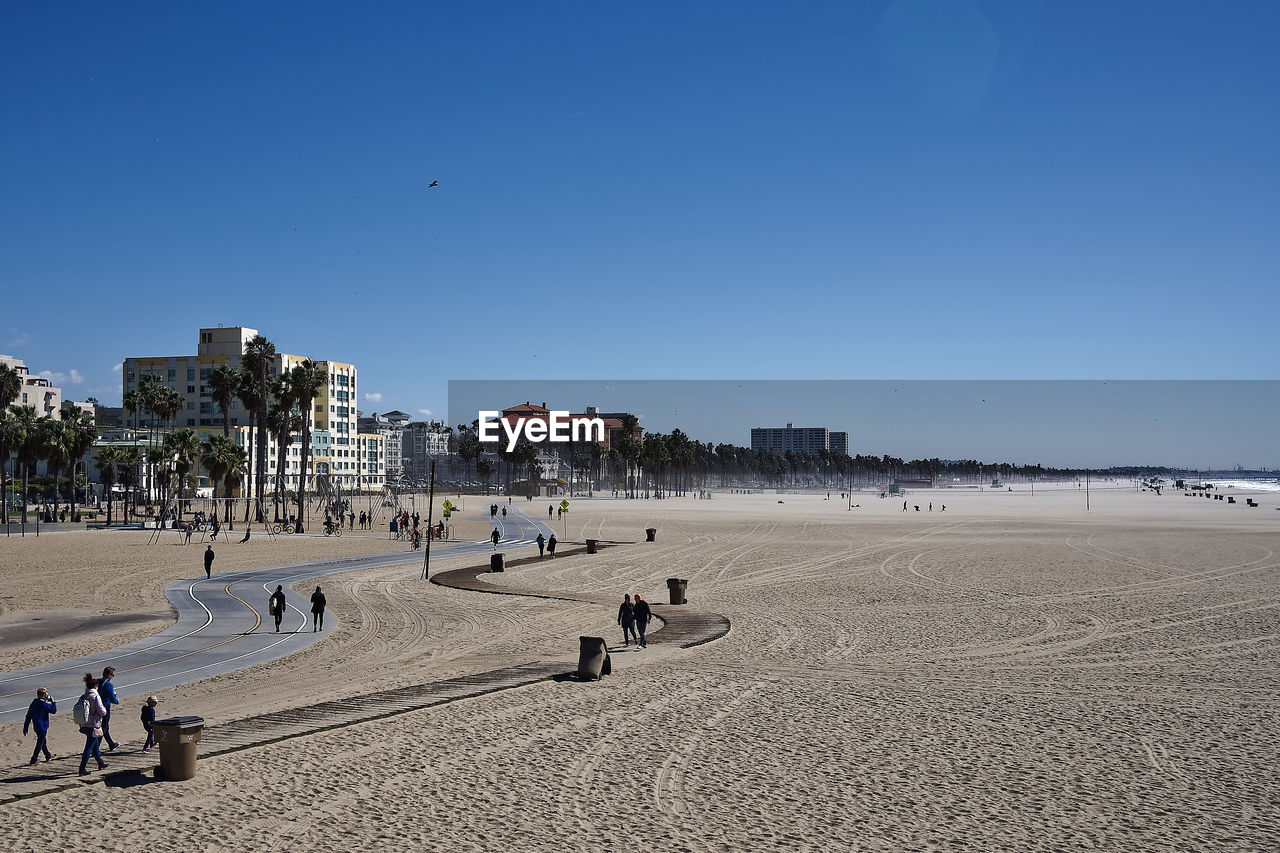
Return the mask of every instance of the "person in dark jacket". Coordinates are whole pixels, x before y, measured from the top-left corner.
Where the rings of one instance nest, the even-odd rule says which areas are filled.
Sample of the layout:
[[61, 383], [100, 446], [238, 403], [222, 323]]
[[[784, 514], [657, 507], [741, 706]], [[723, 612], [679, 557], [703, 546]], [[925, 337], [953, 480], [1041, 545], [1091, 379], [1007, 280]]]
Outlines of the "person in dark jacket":
[[114, 690], [113, 680], [115, 673], [114, 667], [107, 666], [104, 670], [98, 686], [98, 693], [105, 708], [105, 713], [101, 722], [102, 738], [108, 745], [108, 751], [113, 751], [120, 745], [113, 738], [110, 731], [111, 710], [112, 706], [120, 703]]
[[326, 603], [326, 598], [322, 591], [318, 585], [310, 599], [312, 605], [311, 610], [313, 617], [313, 632], [323, 631], [323, 620]]
[[639, 646], [643, 648], [647, 646], [646, 633], [647, 627], [652, 618], [652, 614], [648, 602], [644, 601], [639, 593], [634, 594], [634, 614]]
[[211, 568], [215, 558], [215, 554], [211, 545], [208, 545], [204, 556], [204, 566], [208, 580], [211, 579]]
[[53, 757], [47, 746], [47, 735], [49, 727], [49, 715], [57, 712], [56, 702], [51, 699], [47, 689], [42, 687], [37, 690], [36, 697], [30, 704], [24, 723], [23, 736], [27, 736], [29, 729], [34, 729], [36, 736], [36, 744], [29, 763], [33, 765], [37, 764], [39, 754], [43, 751], [45, 763], [50, 761]]
[[546, 545], [546, 539], [540, 531], [536, 539], [539, 550], [539, 555], [540, 559], [543, 557]]
[[558, 541], [554, 533], [553, 532], [547, 543], [547, 548], [548, 556], [552, 558], [554, 557], [555, 551]]
[[495, 527], [492, 532], [491, 537], [490, 537], [493, 544], [493, 550], [496, 551], [496, 547], [500, 539], [500, 535], [498, 529]]
[[622, 603], [619, 608], [617, 621], [624, 631], [624, 646], [630, 646], [632, 638], [636, 640], [635, 611], [630, 594], [626, 594]]
[[269, 609], [271, 614], [274, 618], [275, 626], [275, 631], [279, 632], [280, 627], [286, 607], [285, 596], [283, 592], [282, 585], [278, 585], [276, 590], [269, 599]]
[[147, 732], [146, 740], [142, 748], [142, 752], [149, 752], [155, 743], [153, 729], [156, 717], [156, 711], [157, 697], [153, 695], [147, 697], [146, 703], [141, 707], [140, 719], [145, 731]]

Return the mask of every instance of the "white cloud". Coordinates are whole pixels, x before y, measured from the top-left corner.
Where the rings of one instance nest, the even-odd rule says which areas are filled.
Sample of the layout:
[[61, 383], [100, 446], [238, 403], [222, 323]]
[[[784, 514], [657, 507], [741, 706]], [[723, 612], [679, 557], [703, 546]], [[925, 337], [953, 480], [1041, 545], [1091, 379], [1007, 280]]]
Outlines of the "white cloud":
[[432, 410], [423, 408], [418, 410], [419, 413], [425, 416], [429, 416], [433, 415]]
[[122, 372], [123, 364], [122, 362], [120, 363], [116, 363], [112, 368], [112, 372], [118, 374]]
[[30, 336], [25, 333], [20, 333], [8, 341], [7, 346], [14, 348], [18, 348], [24, 346], [30, 342]]
[[48, 370], [40, 371], [37, 375], [50, 381], [53, 385], [61, 387], [67, 385], [80, 385], [85, 381], [84, 376], [74, 369], [71, 369], [69, 373], [56, 372]]
[[380, 403], [384, 396], [380, 393], [367, 393], [364, 395], [364, 399], [369, 402]]

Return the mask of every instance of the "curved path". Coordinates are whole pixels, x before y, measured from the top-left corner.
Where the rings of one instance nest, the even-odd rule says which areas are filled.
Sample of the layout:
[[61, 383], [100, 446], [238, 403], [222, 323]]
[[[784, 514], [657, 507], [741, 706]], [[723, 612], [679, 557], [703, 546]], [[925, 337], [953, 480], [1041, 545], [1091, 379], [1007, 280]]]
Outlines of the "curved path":
[[[81, 678], [85, 672], [100, 673], [107, 664], [116, 667], [115, 689], [119, 697], [141, 695], [259, 664], [299, 651], [330, 631], [337, 620], [331, 615], [323, 632], [312, 633], [309, 599], [292, 593], [288, 587], [302, 580], [366, 568], [423, 562], [421, 551], [398, 552], [226, 573], [211, 579], [184, 579], [167, 587], [164, 593], [179, 615], [175, 624], [165, 631], [116, 648], [59, 662], [0, 675], [0, 723], [21, 721], [36, 687], [48, 687], [55, 701], [69, 703], [83, 693]], [[518, 514], [494, 521], [501, 534], [500, 546], [513, 547], [529, 545], [544, 526]], [[277, 585], [285, 586], [287, 611], [278, 634], [267, 611], [267, 600]], [[491, 552], [493, 545], [488, 540], [448, 545], [439, 555], [452, 557]]]

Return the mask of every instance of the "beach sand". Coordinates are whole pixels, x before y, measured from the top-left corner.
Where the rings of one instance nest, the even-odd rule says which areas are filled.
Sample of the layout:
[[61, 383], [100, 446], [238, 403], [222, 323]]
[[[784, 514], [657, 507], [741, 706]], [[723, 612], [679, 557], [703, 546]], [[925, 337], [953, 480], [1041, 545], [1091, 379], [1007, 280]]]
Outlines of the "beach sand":
[[[492, 582], [520, 589], [561, 589], [666, 600], [665, 577], [689, 578], [689, 604], [728, 615], [733, 631], [715, 643], [686, 650], [663, 649], [660, 630], [646, 652], [618, 651], [619, 672], [599, 683], [544, 683], [203, 760], [191, 782], [88, 787], [3, 806], [13, 850], [65, 849], [89, 827], [108, 827], [114, 846], [154, 851], [282, 849], [340, 844], [447, 850], [612, 850], [630, 846], [681, 851], [905, 849], [1276, 849], [1280, 754], [1280, 538], [1276, 496], [1262, 495], [1260, 509], [1108, 485], [1092, 490], [1087, 513], [1082, 489], [916, 492], [903, 501], [859, 493], [855, 510], [816, 495], [716, 495], [715, 500], [573, 500], [566, 537], [638, 541], [647, 526], [659, 527], [658, 540], [517, 567]], [[199, 713], [210, 723], [538, 659], [575, 662], [579, 633], [622, 640], [612, 613], [588, 604], [468, 593], [425, 584], [413, 565], [355, 572], [323, 581], [339, 626], [327, 640], [271, 664], [165, 692], [160, 714]], [[0, 605], [11, 622], [35, 610], [165, 614], [158, 592], [171, 579], [197, 575], [200, 549], [140, 547], [135, 534], [76, 533], [15, 545], [0, 539]], [[261, 565], [320, 559], [382, 542], [284, 539]], [[1, 649], [10, 668], [75, 652], [77, 639]], [[9, 724], [0, 728], [0, 757], [11, 767], [28, 757], [32, 741]], [[54, 752], [77, 752], [82, 739], [67, 719], [55, 719]], [[115, 732], [140, 746], [135, 699], [126, 699]], [[114, 643], [149, 628], [131, 624], [96, 636]], [[439, 560], [438, 569], [477, 563], [474, 557]]]

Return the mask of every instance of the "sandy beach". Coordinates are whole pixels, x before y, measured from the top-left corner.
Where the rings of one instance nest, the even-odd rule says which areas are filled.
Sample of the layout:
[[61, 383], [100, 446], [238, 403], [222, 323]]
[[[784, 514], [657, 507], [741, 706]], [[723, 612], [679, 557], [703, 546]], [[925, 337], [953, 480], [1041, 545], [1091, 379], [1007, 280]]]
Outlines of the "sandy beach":
[[[716, 493], [714, 500], [574, 500], [566, 540], [593, 537], [637, 543], [519, 567], [492, 581], [518, 590], [561, 589], [665, 599], [667, 576], [689, 578], [689, 604], [728, 615], [733, 630], [721, 641], [687, 650], [663, 649], [659, 630], [646, 651], [618, 651], [619, 672], [599, 683], [543, 683], [201, 761], [194, 781], [81, 788], [3, 806], [13, 850], [69, 849], [87, 826], [109, 826], [113, 848], [157, 851], [286, 849], [339, 843], [439, 850], [603, 850], [628, 846], [679, 851], [979, 849], [1020, 850], [1259, 850], [1280, 847], [1275, 811], [1280, 795], [1280, 664], [1280, 496], [1259, 494], [1260, 509], [1108, 484], [1085, 496], [1075, 488], [1007, 492], [921, 491], [896, 500], [858, 493], [853, 510], [836, 496]], [[620, 644], [613, 612], [588, 604], [470, 593], [423, 583], [417, 568], [400, 566], [329, 577], [324, 584], [339, 628], [324, 641], [272, 664], [174, 689], [161, 696], [160, 714], [198, 713], [211, 723], [534, 660], [576, 661], [577, 635], [598, 633]], [[0, 542], [0, 671], [57, 659], [164, 629], [173, 618], [160, 593], [170, 580], [198, 575], [201, 548], [145, 544], [138, 533], [86, 532]], [[392, 550], [384, 534], [335, 540], [307, 537], [218, 548], [218, 570]], [[36, 617], [108, 618], [104, 629], [22, 643], [4, 631]], [[9, 768], [25, 762], [33, 741], [8, 724], [0, 728], [0, 754]], [[50, 740], [56, 753], [78, 752], [83, 740], [61, 707]], [[131, 695], [115, 728], [130, 751], [142, 744]], [[477, 562], [441, 557], [440, 570]], [[648, 526], [660, 529], [655, 544], [641, 541]], [[537, 519], [547, 501], [523, 505]]]

